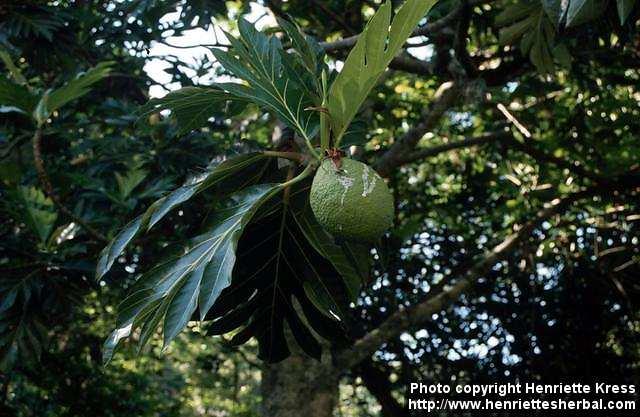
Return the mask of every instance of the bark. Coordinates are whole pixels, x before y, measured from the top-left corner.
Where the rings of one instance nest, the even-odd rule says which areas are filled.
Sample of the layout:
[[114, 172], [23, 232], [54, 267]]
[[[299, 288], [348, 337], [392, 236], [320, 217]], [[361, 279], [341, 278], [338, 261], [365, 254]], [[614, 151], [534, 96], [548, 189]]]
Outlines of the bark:
[[262, 394], [262, 415], [266, 417], [332, 417], [334, 410], [338, 403], [339, 372], [328, 362], [328, 358], [323, 358], [322, 362], [309, 358], [300, 353], [296, 353], [280, 363], [267, 365], [263, 368], [261, 388]]

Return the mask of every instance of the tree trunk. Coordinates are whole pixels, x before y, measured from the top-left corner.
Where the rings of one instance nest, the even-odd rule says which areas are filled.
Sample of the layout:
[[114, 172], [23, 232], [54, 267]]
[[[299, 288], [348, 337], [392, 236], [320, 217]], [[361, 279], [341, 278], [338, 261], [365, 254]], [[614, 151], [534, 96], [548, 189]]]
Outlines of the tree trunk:
[[261, 390], [262, 394], [262, 416], [267, 417], [332, 417], [338, 401], [339, 374], [331, 364], [328, 357], [323, 357], [322, 363], [301, 354], [295, 354], [278, 364], [265, 365], [263, 369]]

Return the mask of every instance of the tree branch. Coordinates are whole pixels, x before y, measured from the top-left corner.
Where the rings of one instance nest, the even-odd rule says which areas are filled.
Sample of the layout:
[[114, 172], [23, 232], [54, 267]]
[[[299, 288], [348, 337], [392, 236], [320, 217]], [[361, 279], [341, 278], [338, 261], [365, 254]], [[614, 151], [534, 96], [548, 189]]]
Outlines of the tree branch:
[[[464, 2], [462, 2], [455, 6], [454, 9], [445, 16], [434, 22], [423, 25], [414, 30], [410, 37], [425, 36], [431, 36], [450, 26], [458, 17], [464, 8]], [[355, 45], [360, 35], [355, 35], [332, 42], [324, 42], [320, 43], [326, 52], [334, 52], [343, 49], [347, 49]], [[484, 3], [481, 1], [477, 1], [468, 3], [472, 4], [477, 4]]]
[[[554, 215], [561, 213], [575, 202], [600, 193], [606, 193], [615, 191], [607, 187], [598, 186], [572, 194], [562, 199], [556, 199], [546, 205], [546, 207], [538, 212], [535, 217], [488, 252], [476, 263], [463, 272], [463, 277], [449, 288], [434, 296], [428, 296], [425, 301], [395, 312], [390, 316], [378, 327], [356, 341], [350, 349], [340, 352], [336, 358], [337, 368], [348, 369], [360, 363], [371, 355], [388, 340], [395, 338], [414, 325], [418, 325], [429, 319], [431, 315], [440, 311], [448, 306], [463, 293], [471, 288], [476, 281], [477, 277], [485, 274], [500, 260], [504, 258], [512, 251], [538, 227], [540, 223]], [[626, 187], [630, 185], [637, 187], [640, 183], [638, 176], [630, 178], [623, 178], [619, 183], [619, 187]]]
[[388, 177], [396, 166], [401, 165], [403, 160], [410, 156], [409, 154], [425, 134], [434, 128], [444, 113], [448, 110], [458, 97], [461, 90], [461, 82], [457, 81], [450, 81], [442, 84], [436, 93], [431, 107], [424, 115], [424, 119], [398, 139], [391, 147], [378, 161], [375, 166], [376, 169], [381, 176]]
[[511, 138], [513, 136], [507, 131], [498, 131], [494, 132], [489, 132], [476, 136], [468, 137], [461, 140], [449, 142], [444, 144], [417, 150], [399, 159], [399, 164], [405, 164], [413, 162], [437, 155], [441, 153], [456, 149], [466, 148], [485, 144], [505, 139]]
[[532, 140], [527, 139], [523, 142], [519, 141], [512, 135], [508, 135], [506, 145], [513, 149], [515, 149], [528, 155], [534, 159], [539, 163], [549, 163], [561, 168], [563, 168], [580, 176], [591, 180], [598, 184], [606, 183], [608, 180], [584, 169], [583, 167], [578, 161], [572, 162], [566, 160], [547, 153], [539, 149], [534, 145]]
[[34, 163], [39, 180], [43, 188], [45, 193], [53, 202], [62, 213], [87, 231], [87, 233], [97, 240], [103, 242], [108, 242], [107, 238], [83, 220], [77, 216], [63, 204], [60, 198], [55, 192], [52, 185], [45, 168], [41, 148], [42, 130], [39, 126], [35, 132], [32, 141]]

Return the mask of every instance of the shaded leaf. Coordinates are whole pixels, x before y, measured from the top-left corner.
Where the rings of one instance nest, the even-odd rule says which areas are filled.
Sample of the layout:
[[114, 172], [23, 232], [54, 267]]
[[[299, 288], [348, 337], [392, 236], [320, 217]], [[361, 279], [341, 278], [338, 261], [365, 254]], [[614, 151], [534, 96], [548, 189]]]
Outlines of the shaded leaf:
[[113, 62], [103, 62], [83, 73], [78, 74], [76, 78], [68, 82], [60, 88], [45, 93], [36, 107], [34, 117], [41, 124], [56, 110], [60, 108], [69, 102], [78, 98], [88, 93], [92, 85], [108, 76], [112, 69]]
[[606, 0], [570, 0], [567, 11], [566, 18], [566, 25], [567, 27], [579, 25], [587, 22], [596, 18], [605, 10], [606, 4]]
[[560, 24], [566, 15], [570, 0], [542, 0], [542, 4], [545, 11], [555, 28], [559, 28]]
[[[231, 343], [242, 343], [253, 337], [258, 340], [260, 357], [266, 361], [273, 362], [283, 359], [289, 354], [288, 340], [285, 336], [286, 322], [297, 344], [308, 354], [319, 357], [319, 345], [314, 333], [334, 341], [345, 340], [346, 326], [342, 319], [346, 316], [349, 302], [348, 291], [340, 274], [332, 264], [317, 252], [307, 239], [296, 220], [308, 204], [309, 183], [305, 182], [292, 188], [289, 200], [285, 201], [280, 197], [270, 200], [247, 228], [239, 244], [237, 254], [238, 258], [231, 285], [223, 291], [205, 319], [214, 321], [210, 328], [211, 333], [227, 333], [239, 328]], [[306, 287], [310, 287], [315, 294], [311, 294]]]
[[368, 266], [363, 269], [362, 267], [350, 259], [363, 259], [368, 259], [366, 247], [357, 245], [352, 243], [344, 243], [342, 246], [335, 243], [333, 238], [319, 225], [313, 214], [308, 204], [300, 214], [294, 214], [294, 218], [306, 238], [316, 251], [331, 263], [340, 274], [345, 283], [345, 287], [349, 290], [349, 296], [351, 301], [355, 301], [360, 291], [362, 284], [367, 281], [369, 271]]
[[0, 75], [0, 113], [13, 111], [29, 115], [32, 113], [36, 105], [37, 99], [28, 89], [26, 86], [14, 82]]
[[624, 24], [634, 7], [636, 0], [617, 0], [617, 9], [621, 24]]

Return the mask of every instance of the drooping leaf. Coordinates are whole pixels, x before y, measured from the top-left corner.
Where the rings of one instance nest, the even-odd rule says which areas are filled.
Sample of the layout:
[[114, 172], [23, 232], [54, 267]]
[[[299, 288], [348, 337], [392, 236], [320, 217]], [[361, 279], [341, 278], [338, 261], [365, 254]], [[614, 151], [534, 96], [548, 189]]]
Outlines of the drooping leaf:
[[233, 196], [234, 204], [219, 213], [223, 219], [209, 230], [191, 241], [184, 252], [146, 273], [136, 282], [129, 295], [119, 307], [119, 316], [116, 328], [105, 344], [105, 361], [109, 361], [114, 348], [122, 338], [128, 337], [132, 329], [144, 323], [145, 318], [151, 316], [160, 309], [164, 313], [163, 324], [165, 346], [184, 328], [200, 302], [205, 304], [200, 306], [204, 316], [223, 289], [231, 283], [231, 272], [235, 263], [235, 250], [242, 231], [262, 204], [276, 194], [282, 187], [278, 184], [263, 184], [249, 187]]
[[98, 82], [108, 76], [112, 69], [113, 62], [103, 62], [85, 72], [80, 74], [74, 79], [57, 89], [48, 91], [43, 95], [35, 109], [34, 116], [37, 122], [41, 124], [56, 110], [60, 108], [69, 102], [81, 97], [89, 92], [92, 85]]
[[349, 292], [349, 296], [351, 301], [355, 300], [359, 293], [363, 283], [367, 281], [369, 272], [368, 263], [368, 251], [366, 246], [352, 243], [345, 243], [341, 245], [335, 243], [333, 238], [318, 224], [308, 204], [300, 213], [294, 214], [294, 218], [306, 238], [318, 253], [330, 262], [342, 277]]
[[434, 0], [407, 0], [400, 8], [391, 22], [392, 6], [390, 1], [385, 2], [371, 19], [347, 58], [341, 71], [330, 88], [328, 99], [328, 108], [331, 118], [334, 139], [339, 142], [367, 96], [417, 25], [427, 12], [437, 2]]
[[115, 260], [132, 240], [141, 233], [147, 232], [174, 208], [187, 201], [195, 195], [220, 183], [228, 180], [238, 174], [247, 175], [247, 181], [251, 180], [251, 173], [246, 171], [256, 167], [257, 162], [264, 161], [265, 157], [262, 153], [248, 153], [226, 160], [204, 173], [187, 181], [184, 185], [152, 204], [145, 212], [122, 229], [102, 252], [97, 265], [96, 276], [98, 280], [107, 273]]

